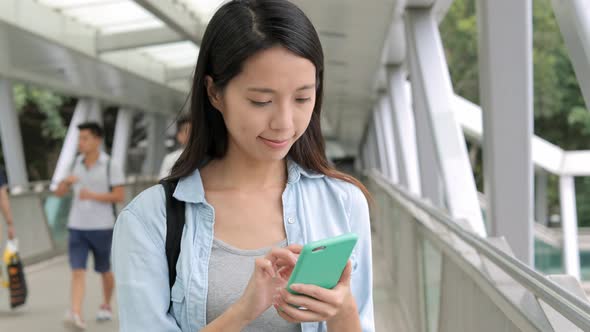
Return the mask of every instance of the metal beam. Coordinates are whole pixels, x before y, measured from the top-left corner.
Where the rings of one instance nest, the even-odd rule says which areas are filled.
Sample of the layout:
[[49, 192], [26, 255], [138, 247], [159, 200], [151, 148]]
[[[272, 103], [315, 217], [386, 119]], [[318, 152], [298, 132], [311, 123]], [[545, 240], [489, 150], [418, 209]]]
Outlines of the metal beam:
[[586, 0], [570, 0], [566, 1], [560, 0], [552, 0], [555, 15], [567, 48], [574, 70], [588, 109], [590, 110], [590, 3]]
[[368, 141], [367, 139], [368, 147], [368, 152], [370, 163], [370, 168], [380, 170], [381, 168], [379, 154], [378, 149], [378, 145], [375, 132], [375, 128], [372, 124], [368, 130]]
[[532, 266], [534, 262], [533, 205], [533, 168], [531, 154], [531, 141], [533, 134], [533, 96], [532, 39], [532, 0], [514, 2], [513, 0], [477, 0], [477, 12], [479, 31], [479, 52], [480, 94], [482, 103], [483, 127], [483, 150], [485, 193], [488, 201], [487, 216], [491, 226], [491, 236], [505, 236], [518, 259]]
[[28, 178], [19, 119], [14, 103], [13, 88], [12, 82], [0, 78], [0, 134], [2, 146], [1, 147], [3, 152], [9, 184], [11, 186], [26, 186], [28, 183]]
[[167, 82], [178, 80], [188, 80], [193, 77], [195, 68], [195, 66], [186, 66], [182, 67], [170, 67], [166, 69], [165, 77]]
[[580, 265], [578, 239], [578, 226], [576, 206], [576, 198], [574, 178], [571, 176], [561, 176], [559, 183], [560, 196], [561, 216], [561, 221], [563, 233], [563, 257], [565, 272], [570, 275], [580, 280]]
[[[115, 52], [99, 54], [97, 50], [97, 29], [75, 20], [35, 0], [1, 0], [0, 5], [0, 68], [0, 75], [16, 81], [25, 81], [70, 95], [99, 98], [117, 105], [130, 106], [148, 111], [157, 110], [156, 103], [163, 102], [168, 99], [162, 96], [170, 90], [188, 94], [188, 87], [168, 84], [164, 80], [164, 64], [149, 57], [137, 56], [136, 52]], [[142, 80], [158, 86], [157, 91], [149, 91]], [[130, 104], [140, 100], [144, 101], [148, 108]], [[114, 76], [112, 69], [122, 74]], [[128, 82], [128, 76], [133, 77], [133, 82]], [[90, 62], [95, 63], [93, 67], [88, 68]], [[154, 101], [145, 98], [151, 95]]]
[[392, 112], [387, 96], [384, 91], [380, 96], [377, 104], [380, 121], [382, 125], [385, 142], [386, 155], [388, 166], [388, 172], [387, 174], [393, 183], [398, 184], [399, 182], [399, 170], [398, 159], [396, 154], [397, 146], [392, 119]]
[[392, 66], [387, 67], [389, 100], [391, 105], [392, 117], [396, 146], [396, 150], [400, 176], [400, 182], [414, 194], [420, 195], [420, 180], [417, 151], [415, 121], [410, 99], [410, 88], [406, 83], [406, 71], [400, 66]]
[[100, 53], [116, 51], [162, 44], [177, 42], [184, 40], [177, 32], [167, 27], [158, 27], [149, 29], [97, 36], [97, 52]]
[[147, 149], [142, 171], [143, 175], [151, 176], [155, 176], [158, 172], [165, 154], [165, 139], [166, 123], [161, 115], [152, 113], [153, 114], [145, 114], [150, 118], [147, 122]]
[[170, 113], [180, 108], [186, 97], [186, 93], [172, 88], [160, 82], [156, 82], [147, 78], [116, 67], [97, 58], [72, 49], [22, 29], [0, 21], [0, 76], [15, 81], [31, 83], [67, 95], [88, 98], [93, 98], [123, 107], [151, 112]]
[[188, 11], [178, 6], [174, 5], [171, 1], [153, 0], [133, 0], [139, 5], [167, 24], [171, 28], [187, 39], [193, 41], [195, 44], [200, 45], [204, 31], [204, 25], [194, 16]]
[[373, 133], [375, 136], [379, 161], [379, 169], [381, 173], [386, 176], [389, 174], [389, 167], [388, 163], [387, 154], [383, 124], [380, 118], [380, 112], [379, 105], [375, 105], [373, 112], [373, 119], [374, 129]]
[[74, 113], [70, 121], [67, 133], [63, 143], [53, 176], [52, 177], [50, 190], [56, 190], [59, 182], [66, 178], [69, 174], [78, 151], [78, 147], [79, 131], [77, 126], [81, 123], [88, 121], [93, 109], [99, 109], [98, 101], [85, 98], [78, 100]]
[[[581, 171], [580, 166], [574, 167], [569, 161], [576, 162], [582, 165], [590, 162], [590, 152], [574, 153], [565, 152], [559, 147], [537, 136], [532, 136], [532, 158], [534, 165], [539, 167], [550, 173], [558, 175], [563, 174], [564, 171]], [[478, 142], [482, 142], [483, 130], [482, 112], [481, 107], [469, 101], [462, 97], [455, 95], [454, 106], [455, 104], [454, 112], [466, 136]], [[586, 174], [590, 175], [590, 172], [586, 167], [581, 174], [569, 174], [572, 175], [582, 175]]]
[[123, 170], [126, 171], [127, 155], [128, 148], [130, 143], [131, 132], [132, 128], [133, 112], [127, 109], [119, 109], [117, 115], [115, 130], [113, 141], [112, 154], [111, 152], [112, 159], [116, 161]]
[[91, 122], [95, 122], [102, 126], [104, 125], [102, 109], [101, 104], [96, 100], [92, 100], [90, 103], [90, 107], [87, 114], [87, 121]]
[[[435, 148], [434, 155], [440, 168], [440, 174], [444, 184], [446, 202], [453, 217], [467, 220], [474, 232], [483, 237], [487, 235], [481, 212], [472, 170], [469, 160], [464, 137], [460, 127], [454, 116], [453, 110], [453, 98], [454, 94], [437, 22], [430, 9], [407, 9], [406, 16], [407, 41], [408, 45], [414, 103], [417, 116], [416, 121], [423, 121], [427, 128], [422, 131], [431, 131], [432, 144]], [[430, 179], [422, 178], [422, 184]], [[421, 161], [421, 167], [425, 166]]]

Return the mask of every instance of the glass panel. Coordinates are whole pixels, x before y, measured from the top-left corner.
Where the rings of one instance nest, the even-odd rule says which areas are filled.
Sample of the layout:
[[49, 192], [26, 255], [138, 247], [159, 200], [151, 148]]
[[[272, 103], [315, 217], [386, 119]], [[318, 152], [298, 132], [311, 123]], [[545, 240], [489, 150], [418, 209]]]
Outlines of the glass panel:
[[172, 43], [164, 45], [151, 46], [138, 49], [139, 52], [148, 56], [157, 61], [172, 67], [192, 66], [196, 63], [198, 54], [199, 48], [189, 41], [184, 41], [182, 42]]
[[[71, 8], [76, 7], [80, 7], [108, 3], [112, 3], [114, 0], [38, 0], [41, 4], [58, 9]], [[127, 0], [119, 0], [122, 2]]]
[[106, 35], [109, 34], [113, 34], [117, 33], [135, 31], [156, 28], [164, 27], [165, 25], [164, 23], [158, 20], [147, 20], [149, 21], [133, 22], [103, 27], [100, 30], [101, 33]]
[[98, 29], [103, 33], [113, 33], [165, 26], [164, 23], [144, 8], [133, 1], [125, 0], [116, 1], [112, 0], [41, 0], [40, 3], [55, 9], [67, 16]]
[[562, 252], [560, 248], [556, 248], [538, 239], [535, 239], [535, 265], [536, 269], [546, 274], [559, 274], [564, 273], [562, 257]]
[[440, 251], [436, 248], [427, 240], [423, 239], [422, 242], [423, 264], [423, 273], [424, 285], [425, 303], [426, 321], [427, 331], [432, 332], [436, 332], [438, 328], [440, 297], [442, 256]]
[[84, 23], [98, 27], [110, 25], [134, 22], [143, 22], [152, 20], [156, 20], [154, 16], [143, 8], [135, 3], [130, 1], [119, 3], [111, 3], [103, 5], [79, 7], [70, 9], [63, 10], [64, 14], [74, 17]]

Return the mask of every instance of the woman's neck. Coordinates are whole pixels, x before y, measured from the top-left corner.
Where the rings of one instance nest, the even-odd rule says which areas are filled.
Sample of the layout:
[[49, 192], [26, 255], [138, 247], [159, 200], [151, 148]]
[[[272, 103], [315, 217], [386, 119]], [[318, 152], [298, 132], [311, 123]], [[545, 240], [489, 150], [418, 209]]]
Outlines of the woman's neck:
[[287, 173], [286, 160], [264, 161], [254, 160], [236, 152], [229, 150], [223, 159], [212, 160], [201, 172], [203, 176], [206, 188], [215, 189], [233, 189], [258, 190], [270, 188], [282, 187], [286, 184], [288, 175]]

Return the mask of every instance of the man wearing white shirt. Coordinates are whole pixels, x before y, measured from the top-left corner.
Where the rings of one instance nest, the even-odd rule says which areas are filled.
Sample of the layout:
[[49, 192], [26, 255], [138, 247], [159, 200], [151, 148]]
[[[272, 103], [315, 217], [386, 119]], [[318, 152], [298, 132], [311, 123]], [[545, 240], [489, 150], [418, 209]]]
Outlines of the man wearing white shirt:
[[116, 217], [114, 204], [123, 202], [125, 197], [124, 186], [125, 179], [123, 169], [105, 153], [101, 150], [104, 134], [102, 127], [98, 123], [90, 122], [78, 125], [79, 135], [78, 148], [81, 155], [75, 159], [68, 177], [60, 182], [55, 194], [60, 197], [65, 195], [72, 190], [74, 194], [68, 221], [69, 238], [68, 243], [68, 253], [72, 274], [71, 297], [71, 308], [66, 312], [64, 323], [81, 331], [87, 327], [82, 317], [82, 305], [85, 291], [87, 259], [91, 251], [94, 258], [94, 270], [102, 276], [104, 301], [99, 310], [96, 317], [97, 321], [103, 322], [112, 320], [111, 299], [115, 285], [114, 278], [110, 265], [110, 257], [113, 229]]
[[160, 171], [159, 176], [160, 179], [164, 178], [170, 175], [172, 168], [180, 156], [184, 149], [188, 141], [190, 134], [191, 125], [190, 120], [190, 116], [187, 114], [182, 114], [177, 121], [177, 131], [176, 138], [180, 146], [177, 150], [167, 154], [163, 160]]

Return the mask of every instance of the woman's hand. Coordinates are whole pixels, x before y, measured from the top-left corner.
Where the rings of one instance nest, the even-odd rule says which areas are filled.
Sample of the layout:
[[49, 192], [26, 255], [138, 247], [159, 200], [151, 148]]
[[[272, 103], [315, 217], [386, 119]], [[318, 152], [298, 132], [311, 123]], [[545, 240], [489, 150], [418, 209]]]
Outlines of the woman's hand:
[[265, 257], [257, 259], [255, 263], [255, 269], [243, 294], [236, 304], [235, 304], [246, 322], [250, 322], [255, 319], [267, 310], [272, 304], [272, 299], [278, 287], [284, 287], [293, 268], [297, 259], [296, 253], [300, 252], [301, 246], [294, 245], [284, 248], [273, 248]]
[[[357, 314], [356, 305], [350, 289], [350, 282], [352, 270], [351, 262], [349, 261], [346, 266], [337, 285], [332, 289], [328, 289], [313, 285], [293, 284], [291, 289], [303, 295], [293, 295], [284, 288], [280, 289], [273, 299], [273, 303], [279, 315], [286, 320], [293, 323], [308, 322], [330, 321], [344, 316]], [[302, 307], [306, 309], [298, 309]]]

